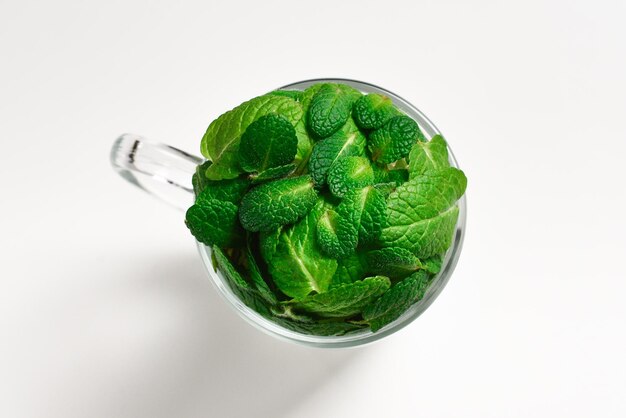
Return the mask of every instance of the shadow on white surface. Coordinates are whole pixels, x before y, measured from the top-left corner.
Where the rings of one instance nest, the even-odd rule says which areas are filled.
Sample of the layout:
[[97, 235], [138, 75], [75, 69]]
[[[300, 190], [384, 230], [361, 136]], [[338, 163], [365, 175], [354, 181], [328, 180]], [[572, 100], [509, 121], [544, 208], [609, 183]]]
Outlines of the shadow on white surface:
[[64, 315], [74, 318], [73, 325], [61, 331], [58, 348], [70, 354], [57, 365], [58, 379], [47, 405], [47, 416], [51, 416], [180, 417], [279, 417], [287, 414], [318, 387], [322, 386], [361, 352], [357, 350], [332, 351], [306, 348], [276, 340], [251, 327], [222, 301], [204, 273], [197, 256], [190, 254], [160, 256], [143, 253], [140, 259], [120, 259], [119, 255], [101, 256], [97, 261], [81, 260], [80, 266], [94, 270], [88, 282], [73, 287], [72, 292], [63, 303]]

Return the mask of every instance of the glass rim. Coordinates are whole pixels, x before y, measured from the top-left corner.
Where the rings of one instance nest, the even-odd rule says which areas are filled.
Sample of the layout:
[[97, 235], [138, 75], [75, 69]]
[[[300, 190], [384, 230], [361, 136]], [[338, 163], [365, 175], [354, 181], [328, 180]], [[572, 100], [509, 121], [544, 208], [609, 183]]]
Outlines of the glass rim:
[[[343, 348], [360, 346], [372, 343], [394, 333], [407, 326], [428, 309], [447, 284], [455, 268], [461, 253], [465, 233], [466, 215], [466, 199], [465, 193], [457, 203], [459, 214], [455, 228], [453, 242], [447, 251], [441, 270], [435, 277], [422, 299], [414, 304], [398, 318], [378, 331], [373, 332], [368, 328], [338, 336], [319, 336], [302, 333], [287, 329], [264, 317], [246, 305], [234, 294], [220, 270], [214, 267], [211, 248], [197, 241], [199, 252], [206, 270], [218, 292], [227, 303], [234, 307], [238, 314], [256, 328], [268, 334], [283, 340], [308, 346], [323, 348]], [[431, 139], [435, 135], [441, 134], [437, 127], [416, 107], [398, 95], [383, 88], [370, 83], [350, 79], [338, 78], [317, 78], [292, 83], [278, 88], [283, 89], [302, 90], [311, 85], [322, 82], [347, 84], [364, 93], [381, 93], [391, 98], [394, 104], [407, 114], [415, 119], [424, 133]], [[460, 167], [448, 143], [449, 160], [452, 166], [458, 168]]]

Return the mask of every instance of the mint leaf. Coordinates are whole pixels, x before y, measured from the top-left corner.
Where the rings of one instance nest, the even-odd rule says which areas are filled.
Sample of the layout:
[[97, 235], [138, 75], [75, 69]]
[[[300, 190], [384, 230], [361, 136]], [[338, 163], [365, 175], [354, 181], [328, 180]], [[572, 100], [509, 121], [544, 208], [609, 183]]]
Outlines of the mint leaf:
[[268, 316], [270, 312], [268, 306], [258, 292], [253, 289], [237, 270], [223, 251], [218, 247], [213, 245], [212, 252], [215, 266], [221, 271], [233, 293], [249, 307], [263, 315]]
[[369, 160], [363, 157], [346, 157], [338, 160], [329, 168], [327, 180], [331, 193], [337, 197], [342, 197], [351, 190], [360, 189], [366, 186], [373, 184], [374, 180], [374, 174], [371, 166]]
[[275, 113], [283, 116], [294, 126], [302, 117], [302, 107], [298, 102], [288, 97], [267, 94], [250, 100], [223, 114], [211, 123], [202, 139], [201, 150], [203, 155], [213, 163], [206, 170], [206, 177], [212, 180], [236, 178], [242, 171], [238, 161], [238, 151], [242, 134], [250, 124], [260, 117], [271, 113]]
[[252, 174], [248, 177], [252, 180], [253, 185], [259, 184], [268, 181], [287, 176], [295, 171], [297, 165], [293, 164], [286, 165], [270, 168], [259, 173]]
[[364, 308], [363, 313], [363, 317], [370, 325], [372, 331], [375, 332], [397, 319], [414, 303], [421, 299], [427, 290], [430, 283], [430, 276], [427, 272], [420, 270], [393, 286], [376, 301]]
[[340, 218], [339, 223], [349, 223], [357, 226], [359, 238], [358, 239], [359, 245], [368, 245], [377, 242], [381, 234], [382, 228], [385, 223], [386, 213], [386, 206], [384, 197], [375, 187], [370, 186], [347, 193], [338, 206], [336, 211]]
[[369, 251], [366, 257], [370, 272], [377, 274], [383, 274], [392, 279], [401, 279], [407, 276], [423, 267], [419, 259], [409, 251], [403, 248], [393, 247]]
[[340, 336], [365, 328], [366, 325], [340, 321], [321, 321], [316, 319], [310, 318], [308, 322], [293, 320], [293, 319], [278, 317], [274, 316], [272, 320], [283, 327], [296, 332], [313, 335], [324, 336]]
[[294, 159], [294, 163], [296, 167], [295, 173], [299, 174], [306, 174], [311, 154], [313, 148], [314, 140], [309, 136], [303, 117], [295, 126], [296, 134], [298, 141], [296, 155]]
[[210, 198], [202, 197], [206, 190], [200, 194], [195, 204], [187, 210], [185, 220], [187, 226], [197, 240], [209, 246], [216, 245], [224, 247], [231, 247], [239, 243], [242, 237], [242, 231], [238, 219], [238, 208], [234, 203]]
[[195, 172], [192, 176], [192, 184], [195, 196], [198, 196], [203, 189], [208, 185], [209, 181], [206, 177], [206, 169], [213, 163], [210, 161], [205, 161], [205, 162], [197, 166]]
[[403, 168], [393, 169], [388, 169], [386, 166], [382, 167], [377, 164], [372, 164], [372, 168], [374, 173], [374, 185], [381, 184], [392, 182], [398, 185], [402, 184], [409, 179], [409, 171]]
[[445, 258], [445, 253], [443, 254], [439, 254], [426, 259], [422, 261], [423, 267], [427, 271], [433, 274], [436, 274], [440, 272]]
[[303, 92], [298, 90], [275, 90], [271, 92], [268, 94], [279, 96], [289, 97], [290, 98], [297, 101], [301, 99]]
[[363, 253], [359, 252], [338, 260], [338, 267], [331, 281], [330, 288], [336, 287], [342, 284], [348, 284], [364, 278], [368, 273], [368, 266]]
[[354, 253], [358, 242], [358, 229], [352, 222], [340, 222], [339, 216], [335, 211], [332, 206], [328, 205], [320, 219], [317, 225], [317, 237], [320, 248], [327, 255], [337, 259], [342, 258]]
[[307, 172], [309, 160], [313, 148], [314, 140], [311, 136], [307, 128], [308, 124], [307, 121], [308, 111], [312, 97], [316, 94], [322, 84], [314, 84], [314, 85], [301, 92], [297, 100], [301, 105], [302, 111], [302, 115], [298, 122], [295, 125], [296, 134], [298, 139], [298, 143], [296, 156], [294, 162], [296, 165], [296, 174], [303, 174]]
[[467, 181], [463, 172], [455, 168], [447, 168], [439, 170], [427, 172], [410, 180], [397, 188], [387, 199], [387, 222], [382, 231], [381, 239], [384, 246], [389, 247], [401, 247], [410, 251], [422, 260], [445, 251], [450, 246], [459, 211], [455, 203], [464, 193]]
[[429, 171], [448, 167], [450, 166], [446, 142], [441, 135], [437, 135], [427, 142], [418, 142], [413, 145], [409, 155], [409, 163], [410, 179]]
[[361, 312], [363, 308], [371, 303], [388, 290], [390, 286], [390, 282], [388, 278], [383, 276], [376, 276], [348, 284], [342, 284], [323, 293], [319, 293], [310, 295], [287, 302], [290, 305], [295, 309], [315, 314], [324, 317], [351, 317]]
[[401, 114], [399, 110], [394, 106], [390, 98], [386, 96], [374, 93], [372, 93], [361, 97], [355, 102], [352, 114], [358, 126], [364, 129], [377, 129], [383, 126], [390, 118]]
[[317, 194], [313, 187], [313, 183], [309, 175], [292, 178], [282, 179], [263, 184], [252, 189], [242, 199], [239, 218], [244, 228], [249, 231], [268, 231], [284, 225], [293, 223], [310, 211], [317, 199]]
[[309, 163], [309, 170], [317, 187], [322, 187], [326, 182], [327, 174], [330, 168], [335, 162], [344, 157], [355, 156], [360, 156], [364, 154], [366, 138], [358, 130], [352, 129], [349, 121], [342, 129], [331, 136], [318, 142], [314, 145]]
[[318, 292], [323, 292], [327, 290], [331, 279], [337, 267], [337, 261], [321, 252], [317, 243], [316, 228], [324, 209], [324, 201], [320, 198], [314, 209], [297, 223], [274, 232], [269, 232], [262, 235], [261, 251], [276, 285], [286, 295], [292, 297], [304, 297], [313, 291]]
[[288, 164], [293, 161], [297, 150], [297, 141], [296, 132], [292, 124], [283, 116], [276, 114], [268, 114], [259, 118], [248, 126], [241, 138], [239, 149], [239, 161], [242, 168], [248, 172], [263, 172], [269, 169]]
[[[204, 180], [198, 180], [198, 186], [199, 192], [197, 195], [196, 202], [204, 200], [209, 200], [213, 199], [238, 204], [250, 186], [250, 180], [239, 178], [227, 180], [216, 181], [208, 180], [205, 176]], [[198, 179], [203, 178], [199, 174]]]
[[371, 159], [376, 162], [386, 164], [394, 162], [407, 156], [415, 142], [422, 139], [423, 135], [420, 130], [418, 125], [414, 120], [407, 116], [397, 116], [390, 119], [379, 129], [370, 134], [368, 140], [368, 149], [371, 155]]
[[361, 93], [354, 89], [345, 85], [331, 83], [322, 85], [312, 99], [309, 110], [308, 127], [313, 134], [318, 138], [325, 138], [331, 135], [340, 129], [346, 122], [350, 116], [353, 103], [360, 97]]
[[246, 250], [246, 259], [251, 280], [259, 294], [268, 304], [273, 305], [279, 304], [276, 295], [272, 291], [267, 283], [264, 279], [254, 256], [251, 246], [252, 236], [248, 234]]

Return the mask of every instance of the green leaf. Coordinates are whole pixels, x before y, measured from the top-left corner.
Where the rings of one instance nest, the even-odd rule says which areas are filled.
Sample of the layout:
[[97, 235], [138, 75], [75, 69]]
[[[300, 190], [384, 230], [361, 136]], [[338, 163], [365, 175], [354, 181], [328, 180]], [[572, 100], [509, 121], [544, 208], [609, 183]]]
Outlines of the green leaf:
[[396, 190], [397, 186], [398, 185], [394, 182], [390, 182], [386, 183], [379, 183], [374, 185], [375, 188], [385, 197], [386, 197]]
[[206, 161], [196, 167], [196, 172], [192, 176], [192, 184], [195, 196], [198, 196], [202, 191], [208, 185], [209, 181], [206, 177], [206, 169], [213, 163], [210, 161]]
[[263, 230], [268, 231], [284, 225], [293, 223], [308, 213], [315, 204], [317, 197], [310, 175], [292, 178], [282, 179], [263, 184], [254, 188], [247, 193], [242, 200], [240, 210], [240, 222], [246, 230], [255, 232]]
[[311, 318], [307, 322], [294, 320], [292, 319], [275, 316], [271, 319], [279, 325], [287, 329], [304, 334], [322, 336], [341, 336], [351, 332], [361, 330], [367, 326], [363, 324], [358, 324], [342, 321], [322, 321]]
[[347, 222], [357, 226], [359, 233], [359, 245], [369, 245], [377, 242], [381, 234], [382, 228], [385, 223], [386, 211], [386, 205], [384, 196], [374, 187], [370, 186], [349, 192], [342, 200], [337, 208], [337, 212], [340, 218], [339, 222]]
[[385, 247], [401, 247], [410, 251], [422, 260], [445, 251], [450, 246], [459, 211], [455, 203], [465, 192], [467, 180], [463, 172], [455, 168], [446, 168], [440, 170], [427, 172], [410, 180], [397, 188], [387, 199], [387, 222], [382, 232], [381, 239]]
[[270, 315], [269, 307], [266, 302], [255, 289], [253, 289], [237, 270], [223, 251], [218, 246], [213, 246], [212, 253], [216, 267], [220, 270], [230, 288], [237, 297], [245, 304], [257, 312], [265, 316]]
[[246, 250], [246, 258], [251, 280], [259, 294], [268, 304], [273, 305], [279, 304], [276, 295], [272, 291], [263, 277], [255, 258], [251, 247], [252, 243], [251, 244], [252, 238], [250, 233], [248, 236]]
[[324, 85], [333, 84], [331, 83], [316, 83], [303, 90], [299, 100], [302, 105], [305, 115], [305, 119], [308, 112], [312, 99], [319, 91]]
[[405, 182], [409, 179], [409, 173], [407, 169], [402, 168], [394, 169], [390, 169], [386, 167], [382, 167], [377, 164], [372, 164], [372, 168], [374, 172], [374, 185], [394, 182], [397, 186]]
[[360, 97], [361, 93], [348, 86], [339, 84], [323, 84], [312, 98], [309, 110], [308, 127], [313, 134], [318, 138], [325, 138], [331, 135], [340, 129], [346, 122], [350, 116], [353, 103]]
[[291, 163], [294, 159], [297, 149], [297, 141], [296, 132], [292, 124], [285, 117], [275, 114], [268, 114], [259, 118], [248, 126], [241, 138], [239, 149], [239, 161], [242, 168], [248, 172], [263, 172], [269, 169], [285, 165]]
[[211, 199], [238, 204], [251, 185], [249, 179], [239, 178], [227, 180], [214, 181], [206, 179], [206, 177], [202, 180], [201, 172], [197, 172], [197, 185], [199, 192], [196, 198], [196, 202], [203, 200], [211, 200]]
[[423, 269], [433, 274], [436, 274], [440, 272], [445, 258], [445, 253], [439, 254], [426, 259], [422, 261]]
[[288, 97], [294, 100], [299, 101], [303, 94], [303, 92], [298, 90], [275, 90], [269, 93], [269, 94], [273, 95], [280, 96]]
[[374, 180], [374, 174], [368, 158], [352, 156], [339, 159], [329, 168], [327, 180], [331, 193], [337, 197], [344, 197], [349, 191], [362, 188], [373, 184]]
[[406, 249], [397, 247], [390, 247], [371, 251], [367, 253], [367, 262], [371, 273], [384, 275], [392, 279], [401, 279], [413, 273], [423, 267], [419, 259]]
[[315, 314], [324, 317], [351, 317], [361, 312], [364, 307], [370, 304], [389, 289], [390, 285], [389, 278], [382, 276], [376, 276], [348, 284], [344, 284], [331, 289], [326, 292], [314, 294], [286, 302], [295, 309]]
[[354, 253], [358, 242], [358, 230], [354, 224], [349, 222], [341, 222], [338, 215], [330, 205], [325, 210], [317, 225], [317, 237], [320, 248], [328, 256], [338, 259], [343, 258]]
[[331, 281], [330, 289], [342, 284], [348, 284], [364, 278], [368, 273], [368, 266], [365, 258], [365, 254], [360, 251], [345, 258], [338, 260], [338, 267]]
[[437, 135], [427, 142], [416, 142], [411, 149], [409, 156], [409, 165], [410, 179], [418, 176], [428, 171], [445, 168], [450, 166], [446, 141], [441, 135]]
[[241, 229], [238, 219], [238, 209], [235, 203], [204, 197], [208, 190], [204, 190], [199, 196], [195, 204], [188, 209], [186, 213], [186, 225], [197, 240], [209, 246], [216, 245], [223, 247], [231, 247], [237, 244], [241, 241], [243, 231]]
[[304, 117], [295, 125], [296, 134], [298, 141], [296, 155], [294, 159], [294, 163], [296, 167], [295, 173], [299, 174], [306, 174], [309, 162], [309, 161], [313, 147], [314, 141], [307, 132]]
[[261, 252], [268, 266], [269, 271], [275, 283], [284, 294], [291, 297], [304, 297], [313, 291], [318, 292], [323, 292], [327, 290], [331, 279], [337, 267], [337, 261], [321, 252], [316, 238], [316, 228], [324, 209], [324, 199], [319, 199], [313, 210], [296, 224], [273, 232], [269, 232], [261, 235]]
[[302, 116], [295, 126], [296, 134], [298, 138], [298, 148], [294, 162], [296, 165], [296, 174], [302, 174], [307, 172], [309, 161], [315, 140], [311, 136], [307, 128], [308, 126], [308, 116], [311, 100], [323, 84], [319, 83], [311, 86], [303, 91], [299, 98], [299, 102], [302, 107]]
[[293, 164], [289, 164], [281, 166], [270, 168], [262, 172], [250, 175], [249, 177], [252, 181], [253, 185], [259, 184], [268, 181], [287, 176], [295, 171], [297, 165]]
[[355, 102], [352, 114], [358, 126], [363, 129], [377, 129], [383, 126], [390, 118], [402, 114], [393, 104], [389, 97], [375, 93], [371, 93], [361, 97]]
[[402, 184], [408, 180], [409, 178], [409, 174], [408, 170], [404, 169], [393, 169], [388, 171], [388, 181], [396, 183], [398, 186]]
[[430, 283], [430, 275], [421, 269], [392, 287], [373, 303], [364, 308], [363, 313], [363, 317], [370, 325], [372, 331], [375, 332], [397, 319], [414, 303], [421, 299], [427, 290]]
[[210, 124], [202, 140], [201, 149], [203, 155], [213, 163], [206, 170], [206, 177], [212, 180], [236, 178], [242, 171], [238, 161], [238, 151], [242, 134], [250, 124], [260, 117], [271, 113], [275, 113], [283, 116], [294, 126], [302, 117], [302, 108], [299, 103], [288, 97], [267, 94], [250, 100], [223, 114]]
[[409, 153], [414, 143], [423, 137], [417, 123], [411, 118], [407, 116], [397, 116], [390, 119], [379, 129], [370, 134], [368, 140], [368, 149], [370, 152], [372, 160], [381, 163], [388, 164], [408, 156]]
[[326, 184], [327, 173], [332, 165], [341, 158], [352, 156], [362, 156], [364, 153], [366, 140], [362, 133], [355, 129], [351, 129], [348, 122], [344, 127], [348, 129], [342, 129], [331, 136], [318, 142], [314, 145], [309, 163], [309, 170], [317, 187]]

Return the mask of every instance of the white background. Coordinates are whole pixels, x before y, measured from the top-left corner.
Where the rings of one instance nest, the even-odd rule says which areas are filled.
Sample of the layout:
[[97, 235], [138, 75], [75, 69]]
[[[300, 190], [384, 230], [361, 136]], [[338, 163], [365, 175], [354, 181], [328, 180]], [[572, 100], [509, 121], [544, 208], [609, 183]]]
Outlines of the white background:
[[[162, 1], [38, 2], [0, 0], [0, 417], [182, 417], [626, 417], [625, 189], [626, 125], [626, 3], [622, 1], [350, 1], [168, 2]], [[127, 185], [110, 170], [108, 159], [110, 144], [121, 132], [135, 132], [195, 152], [210, 120], [244, 100], [290, 82], [324, 76], [354, 78], [380, 85], [412, 101], [438, 125], [449, 141], [468, 176], [468, 232], [460, 263], [449, 285], [431, 308], [413, 324], [383, 341], [361, 349], [333, 351], [306, 348], [275, 340], [250, 327], [219, 299], [204, 272], [180, 213]]]

